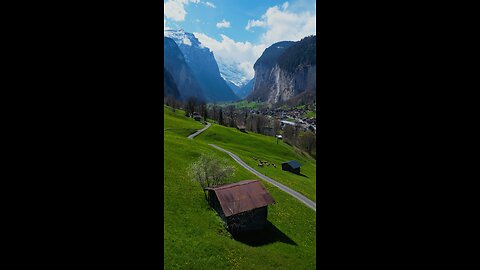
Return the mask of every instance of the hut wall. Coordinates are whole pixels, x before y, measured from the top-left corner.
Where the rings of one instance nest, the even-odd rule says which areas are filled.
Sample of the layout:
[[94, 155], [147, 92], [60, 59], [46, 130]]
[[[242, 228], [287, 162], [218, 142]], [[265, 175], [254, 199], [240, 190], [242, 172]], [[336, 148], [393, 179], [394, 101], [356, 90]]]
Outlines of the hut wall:
[[212, 208], [214, 208], [217, 213], [218, 213], [220, 217], [226, 221], [225, 216], [222, 209], [218, 199], [214, 191], [210, 190], [209, 191], [209, 197], [208, 197], [210, 202], [209, 202]]
[[287, 171], [294, 172], [292, 173], [300, 174], [300, 168], [293, 169], [290, 165], [286, 164], [282, 164], [282, 170]]
[[267, 218], [268, 210], [267, 206], [259, 208], [250, 211], [227, 217], [227, 223], [230, 229], [236, 232], [255, 230], [260, 230], [264, 228], [266, 224]]

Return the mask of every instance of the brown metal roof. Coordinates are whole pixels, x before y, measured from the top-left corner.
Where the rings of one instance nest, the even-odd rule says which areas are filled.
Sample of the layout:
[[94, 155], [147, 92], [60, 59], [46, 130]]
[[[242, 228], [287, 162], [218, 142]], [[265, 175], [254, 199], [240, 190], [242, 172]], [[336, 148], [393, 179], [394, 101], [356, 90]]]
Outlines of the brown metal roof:
[[209, 189], [215, 192], [226, 218], [227, 217], [240, 213], [248, 211], [275, 203], [274, 199], [272, 197], [261, 183], [259, 180], [245, 180], [236, 183], [221, 185]]

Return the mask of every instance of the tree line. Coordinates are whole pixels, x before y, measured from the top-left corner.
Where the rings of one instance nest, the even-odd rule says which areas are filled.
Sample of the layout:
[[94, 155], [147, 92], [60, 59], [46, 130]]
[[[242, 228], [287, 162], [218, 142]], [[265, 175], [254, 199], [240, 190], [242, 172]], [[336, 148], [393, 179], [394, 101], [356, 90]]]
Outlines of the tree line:
[[178, 108], [183, 109], [186, 117], [193, 117], [194, 112], [198, 113], [204, 120], [210, 119], [223, 126], [235, 128], [240, 127], [244, 127], [246, 132], [252, 132], [269, 136], [282, 135], [284, 142], [297, 148], [307, 153], [314, 158], [316, 158], [316, 135], [311, 131], [297, 125], [295, 126], [285, 125], [282, 130], [281, 122], [277, 119], [259, 114], [251, 113], [249, 109], [243, 108], [238, 109], [231, 105], [225, 106], [220, 106], [216, 104], [211, 104], [207, 105], [204, 101], [199, 100], [195, 98], [190, 98], [186, 100], [180, 100], [176, 99], [172, 96], [168, 96], [164, 98], [164, 103], [174, 111]]

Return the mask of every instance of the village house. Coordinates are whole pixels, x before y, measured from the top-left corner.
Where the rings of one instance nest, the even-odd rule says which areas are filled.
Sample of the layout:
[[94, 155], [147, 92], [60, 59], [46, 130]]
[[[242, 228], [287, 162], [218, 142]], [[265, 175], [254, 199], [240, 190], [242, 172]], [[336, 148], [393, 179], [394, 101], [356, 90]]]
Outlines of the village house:
[[217, 187], [208, 188], [210, 205], [214, 208], [225, 222], [230, 232], [235, 233], [256, 230], [260, 230], [264, 228], [267, 222], [268, 205], [276, 203], [273, 198], [264, 187], [259, 180], [245, 180], [240, 182], [216, 186]]

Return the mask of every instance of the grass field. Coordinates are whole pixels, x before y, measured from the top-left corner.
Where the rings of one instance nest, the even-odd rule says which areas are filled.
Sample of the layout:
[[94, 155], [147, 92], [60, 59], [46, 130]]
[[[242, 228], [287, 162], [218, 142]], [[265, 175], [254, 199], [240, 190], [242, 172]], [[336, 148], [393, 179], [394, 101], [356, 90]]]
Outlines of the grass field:
[[231, 102], [223, 103], [219, 103], [218, 105], [223, 107], [226, 106], [233, 106], [238, 109], [242, 108], [253, 109], [259, 109], [265, 106], [267, 106], [263, 103], [259, 102], [249, 102], [245, 100], [241, 100], [243, 101]]
[[310, 117], [316, 118], [316, 112], [312, 111], [309, 111], [302, 116], [303, 117], [312, 118]]
[[[315, 212], [284, 192], [265, 182], [263, 184], [276, 200], [276, 204], [269, 206], [268, 219], [270, 223], [268, 231], [253, 242], [249, 239], [237, 240], [233, 239], [223, 226], [222, 221], [214, 211], [209, 208], [199, 185], [188, 179], [186, 175], [186, 168], [203, 153], [211, 153], [220, 158], [226, 158], [236, 169], [236, 173], [228, 182], [250, 179], [256, 179], [255, 175], [242, 168], [226, 154], [206, 144], [215, 141], [215, 137], [210, 136], [205, 139], [196, 138], [191, 140], [185, 137], [204, 126], [199, 123], [183, 116], [184, 111], [178, 110], [174, 113], [168, 108], [164, 108], [165, 131], [164, 136], [164, 169], [164, 269], [315, 269], [316, 229], [315, 225], [316, 219]], [[224, 131], [218, 125], [213, 125], [207, 131], [213, 128], [230, 135], [228, 130]], [[223, 147], [221, 140], [214, 143]], [[235, 135], [232, 141], [238, 140]], [[215, 136], [219, 137], [218, 132]]]
[[[228, 128], [214, 123], [211, 127], [196, 137], [196, 140], [201, 140], [209, 143], [213, 143], [234, 153], [240, 157], [243, 161], [263, 174], [280, 182], [303, 194], [308, 198], [314, 201], [316, 200], [316, 162], [315, 160], [299, 151], [295, 151], [292, 147], [280, 140], [276, 144], [276, 138], [262, 135], [251, 132], [247, 133], [243, 133], [233, 128]], [[298, 175], [281, 170], [281, 163], [290, 160], [297, 160], [303, 165], [301, 168], [301, 175]], [[254, 160], [253, 157], [276, 164], [276, 168], [272, 166], [258, 166], [258, 161]]]

